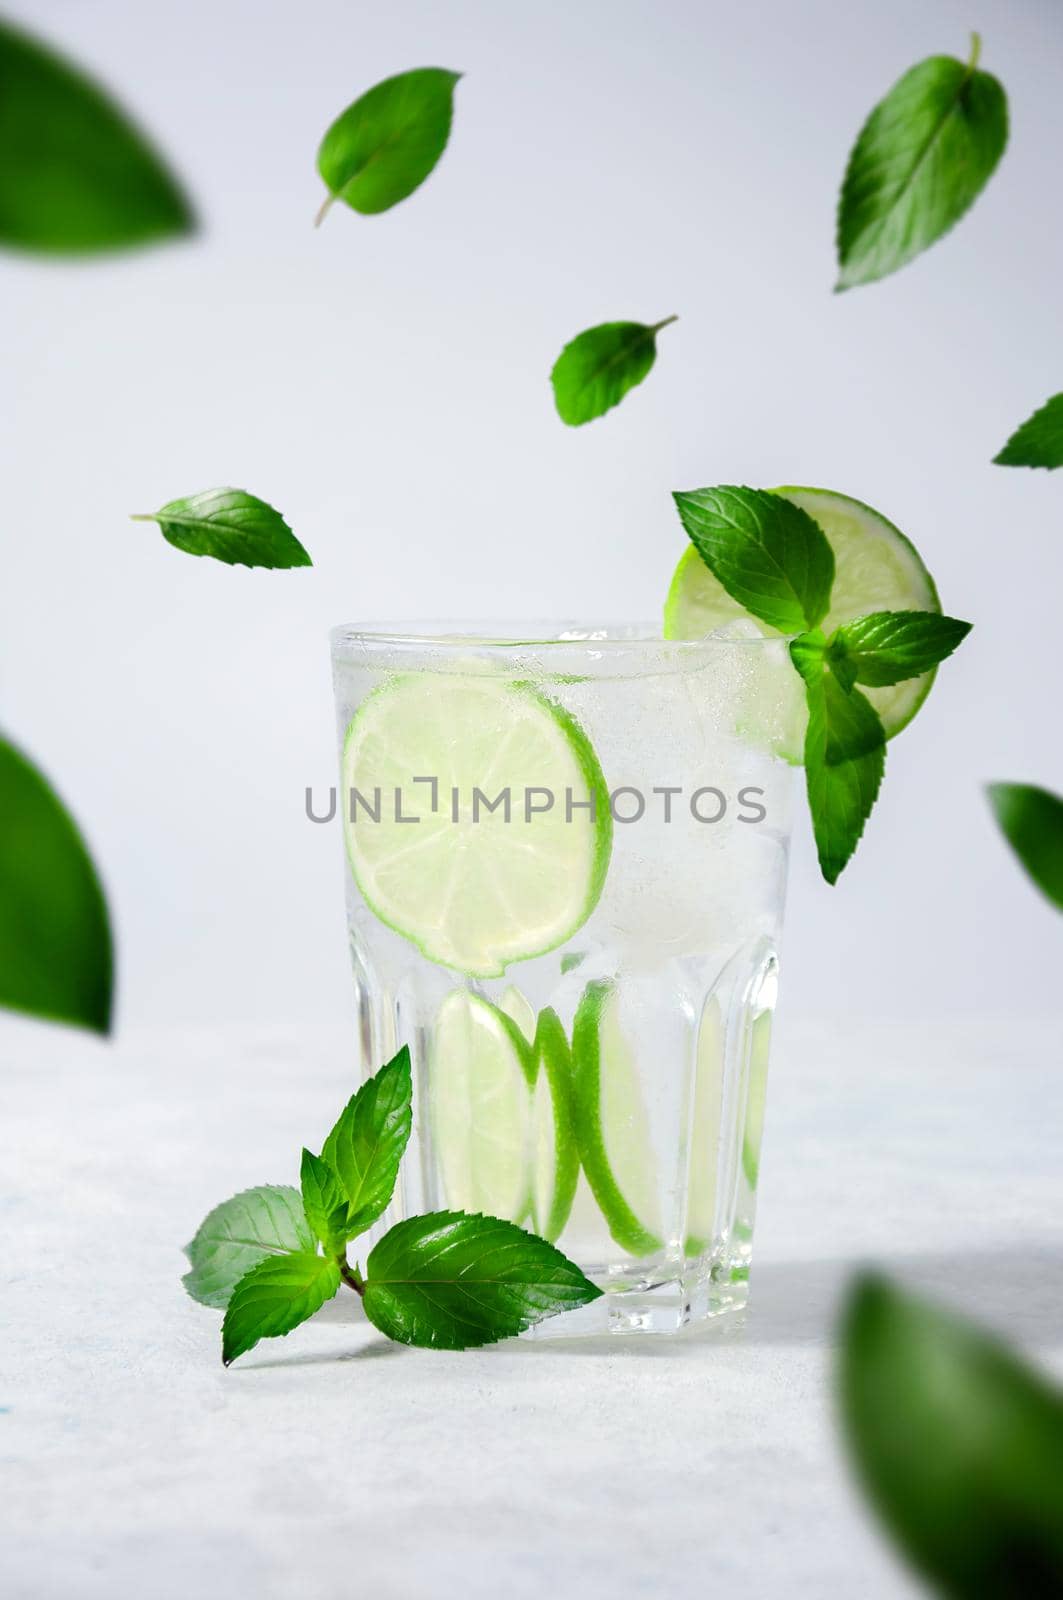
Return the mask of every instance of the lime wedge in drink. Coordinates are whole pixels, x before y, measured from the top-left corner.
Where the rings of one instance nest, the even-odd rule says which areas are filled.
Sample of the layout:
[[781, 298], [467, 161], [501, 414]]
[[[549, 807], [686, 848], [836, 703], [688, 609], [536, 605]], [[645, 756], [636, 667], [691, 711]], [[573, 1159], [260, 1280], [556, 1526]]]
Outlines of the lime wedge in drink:
[[765, 1110], [768, 1063], [773, 1012], [766, 1009], [756, 1017], [751, 1026], [748, 1067], [748, 1085], [742, 1151], [742, 1168], [751, 1189], [757, 1189]]
[[537, 1074], [532, 1097], [531, 1168], [531, 1230], [552, 1242], [560, 1237], [572, 1209], [581, 1165], [573, 1124], [571, 1052], [565, 1030], [555, 1011], [547, 1007], [539, 1015], [534, 1044]]
[[721, 1111], [724, 1073], [724, 1031], [719, 1000], [711, 994], [704, 1004], [697, 1035], [693, 1111], [692, 1109], [687, 1196], [686, 1253], [695, 1256], [710, 1247], [714, 1233]]
[[[786, 486], [775, 491], [808, 512], [822, 528], [834, 552], [836, 567], [830, 611], [822, 626], [827, 633], [841, 623], [870, 612], [885, 610], [922, 610], [940, 612], [940, 602], [933, 581], [912, 544], [892, 523], [858, 500], [824, 489]], [[777, 636], [768, 625], [750, 617], [718, 581], [692, 545], [679, 560], [665, 604], [664, 631], [666, 639], [699, 639], [741, 617], [746, 619], [764, 635]], [[878, 712], [889, 738], [908, 724], [931, 689], [934, 671], [892, 686], [863, 688]], [[806, 718], [802, 718], [797, 744], [788, 736], [780, 742], [779, 753], [798, 760]]]
[[532, 1043], [535, 1037], [537, 1022], [536, 1012], [521, 990], [516, 985], [508, 985], [499, 1000], [499, 1009], [515, 1023], [528, 1043]]
[[450, 993], [442, 1003], [434, 1026], [429, 1056], [429, 1094], [431, 1122], [446, 1205], [453, 1209], [482, 1213], [518, 1222], [526, 1217], [530, 1203], [531, 1090], [535, 1069], [534, 1053], [516, 1025], [493, 1004], [461, 988]]
[[435, 961], [472, 976], [499, 976], [509, 962], [529, 958], [561, 945], [587, 920], [601, 893], [611, 848], [612, 824], [605, 781], [591, 745], [572, 716], [533, 688], [484, 675], [427, 673], [403, 675], [382, 686], [364, 701], [347, 728], [342, 764], [344, 829], [349, 860], [362, 896], [375, 914]]
[[610, 982], [594, 981], [588, 985], [578, 1006], [573, 1031], [573, 1068], [575, 1125], [583, 1167], [614, 1241], [633, 1255], [651, 1254], [661, 1247], [654, 1161], [636, 1062], [620, 1027], [617, 989]]

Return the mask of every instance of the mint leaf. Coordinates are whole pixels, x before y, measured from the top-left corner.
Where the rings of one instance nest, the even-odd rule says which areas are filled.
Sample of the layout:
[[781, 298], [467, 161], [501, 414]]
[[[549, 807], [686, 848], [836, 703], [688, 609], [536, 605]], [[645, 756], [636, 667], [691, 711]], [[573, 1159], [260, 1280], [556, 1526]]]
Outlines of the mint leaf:
[[909, 1560], [940, 1593], [977, 1600], [995, 1596], [1045, 1596], [1063, 1594], [1063, 1519], [1059, 1489], [1063, 1481], [1063, 1399], [1058, 1388], [970, 1324], [901, 1292], [879, 1277], [866, 1275], [857, 1282], [845, 1313], [840, 1371], [841, 1409], [845, 1435], [856, 1470], [876, 1511]]
[[999, 826], [1032, 881], [1057, 909], [1063, 910], [1063, 798], [1038, 786], [995, 782], [987, 787], [987, 793]]
[[828, 611], [834, 575], [834, 554], [822, 529], [808, 513], [782, 496], [745, 487], [720, 486], [673, 494], [681, 521], [694, 546], [721, 585], [743, 608], [786, 635], [816, 628]]
[[301, 1174], [301, 1193], [307, 1220], [316, 1237], [330, 1254], [338, 1254], [350, 1236], [346, 1230], [349, 1209], [345, 1192], [336, 1173], [328, 1163], [305, 1148], [302, 1153]]
[[367, 1261], [363, 1303], [367, 1317], [387, 1336], [406, 1344], [453, 1349], [482, 1345], [515, 1335], [548, 1316], [584, 1305], [599, 1297], [602, 1292], [554, 1246], [510, 1222], [483, 1216], [444, 1211], [398, 1222], [372, 1250]]
[[855, 681], [872, 686], [887, 686], [921, 675], [934, 667], [954, 651], [970, 631], [971, 624], [931, 612], [923, 611], [887, 612], [870, 613], [839, 626], [828, 644], [828, 660], [845, 688], [850, 688]]
[[965, 213], [987, 183], [1005, 148], [1008, 130], [1007, 100], [999, 80], [976, 69], [981, 43], [975, 34], [968, 63], [946, 56], [934, 56], [909, 69], [870, 114], [851, 152], [841, 192], [837, 227], [838, 291], [878, 280], [899, 269], [946, 233]]
[[333, 1260], [312, 1252], [303, 1251], [264, 1259], [252, 1267], [235, 1285], [223, 1321], [223, 1362], [226, 1367], [265, 1337], [283, 1336], [310, 1317], [337, 1292], [341, 1280], [339, 1265]]
[[677, 319], [674, 314], [653, 325], [622, 321], [598, 325], [579, 334], [565, 346], [553, 367], [551, 376], [557, 412], [567, 425], [578, 426], [599, 417], [618, 404], [627, 393], [647, 376], [656, 359], [656, 334]]
[[409, 1049], [405, 1047], [358, 1090], [348, 1103], [323, 1145], [322, 1158], [338, 1175], [349, 1201], [348, 1239], [366, 1230], [382, 1213], [390, 1201], [412, 1125], [411, 1105], [412, 1083]]
[[179, 184], [146, 139], [109, 95], [67, 60], [6, 21], [0, 24], [0, 243], [20, 249], [51, 254], [82, 254], [140, 246], [193, 231], [195, 222], [191, 207]]
[[73, 819], [43, 775], [14, 746], [0, 739], [0, 1005], [40, 1018], [75, 1024], [106, 1034], [110, 1030], [113, 987], [113, 949], [107, 906], [95, 867]]
[[824, 656], [803, 640], [791, 643], [791, 656], [805, 681], [809, 716], [804, 753], [807, 791], [821, 871], [827, 882], [834, 884], [856, 849], [881, 784], [885, 758], [885, 734], [875, 709], [858, 689], [847, 690], [825, 666]]
[[225, 1309], [235, 1287], [249, 1270], [271, 1254], [314, 1251], [315, 1241], [298, 1191], [288, 1186], [265, 1185], [242, 1191], [211, 1210], [184, 1251], [192, 1266], [181, 1282], [190, 1296], [205, 1305]]
[[448, 142], [452, 119], [454, 89], [462, 74], [439, 68], [424, 68], [405, 72], [380, 82], [357, 99], [330, 125], [319, 148], [317, 167], [330, 192], [317, 218], [319, 224], [337, 198], [364, 215], [383, 212], [406, 198], [420, 186], [436, 166]]
[[134, 515], [133, 521], [157, 521], [166, 539], [178, 549], [197, 556], [210, 556], [226, 564], [268, 568], [289, 568], [312, 565], [310, 557], [278, 511], [254, 495], [238, 489], [224, 488], [205, 491], [167, 503], [158, 513]]
[[1016, 430], [993, 461], [998, 465], [1053, 469], [1063, 466], [1063, 392], [1052, 397]]

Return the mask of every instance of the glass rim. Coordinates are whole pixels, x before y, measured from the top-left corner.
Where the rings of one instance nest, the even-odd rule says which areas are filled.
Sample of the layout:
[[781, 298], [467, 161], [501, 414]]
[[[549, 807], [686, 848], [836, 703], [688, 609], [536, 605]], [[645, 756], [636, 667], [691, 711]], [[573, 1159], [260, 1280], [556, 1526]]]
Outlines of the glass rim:
[[340, 624], [331, 628], [329, 636], [333, 654], [348, 648], [363, 650], [413, 649], [443, 653], [476, 650], [506, 651], [521, 650], [578, 651], [582, 649], [595, 652], [621, 650], [650, 653], [665, 650], [683, 652], [787, 645], [790, 637], [777, 632], [730, 638], [711, 633], [697, 639], [671, 639], [664, 637], [657, 622], [580, 622], [568, 619], [555, 621], [421, 620]]

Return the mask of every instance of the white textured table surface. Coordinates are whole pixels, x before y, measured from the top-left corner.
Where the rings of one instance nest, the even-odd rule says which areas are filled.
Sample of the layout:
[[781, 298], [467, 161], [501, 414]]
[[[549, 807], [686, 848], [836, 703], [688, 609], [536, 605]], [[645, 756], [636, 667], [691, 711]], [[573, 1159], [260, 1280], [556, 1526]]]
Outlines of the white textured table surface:
[[871, 1260], [1006, 1329], [1056, 1370], [1063, 1370], [1063, 1023], [789, 1028], [782, 1019], [773, 1063], [750, 1310], [677, 1340], [514, 1345], [461, 1355], [401, 1350], [377, 1336], [345, 1295], [287, 1340], [264, 1344], [228, 1372], [219, 1365], [219, 1317], [184, 1297], [179, 1249], [212, 1203], [255, 1181], [295, 1181], [299, 1145], [320, 1137], [352, 1085], [351, 1043], [332, 1034], [230, 1032], [142, 1035], [108, 1048], [66, 1033], [0, 1021], [3, 1092], [0, 1426], [0, 1587], [7, 1600], [296, 1600], [568, 1597], [691, 1594], [896, 1596], [912, 1592], [850, 1490], [830, 1416], [832, 1330], [839, 1287], [857, 1262]]

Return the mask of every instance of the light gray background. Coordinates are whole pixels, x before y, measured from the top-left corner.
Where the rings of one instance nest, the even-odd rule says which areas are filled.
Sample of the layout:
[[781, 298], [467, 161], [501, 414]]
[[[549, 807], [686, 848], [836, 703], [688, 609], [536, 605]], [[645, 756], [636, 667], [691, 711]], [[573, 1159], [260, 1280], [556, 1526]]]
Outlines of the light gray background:
[[[989, 819], [980, 786], [994, 776], [1063, 784], [1058, 690], [1063, 569], [1063, 478], [988, 465], [1012, 428], [1063, 383], [1059, 312], [1063, 14], [1055, 0], [875, 3], [400, 3], [42, 0], [7, 7], [98, 71], [156, 133], [203, 209], [204, 234], [187, 245], [81, 267], [2, 258], [4, 563], [0, 595], [0, 720], [48, 769], [84, 824], [105, 874], [119, 932], [123, 1021], [340, 1020], [349, 1013], [338, 832], [303, 820], [303, 787], [333, 781], [333, 731], [325, 632], [334, 621], [401, 615], [640, 617], [655, 609], [683, 543], [668, 490], [719, 481], [828, 484], [870, 500], [910, 532], [938, 580], [946, 609], [978, 625], [918, 722], [891, 750], [884, 793], [855, 862], [834, 892], [818, 880], [805, 822], [796, 845], [783, 995], [788, 1014], [920, 1015], [1059, 1011], [1059, 922], [1014, 868]], [[1012, 145], [987, 191], [957, 232], [891, 281], [832, 298], [832, 210], [847, 151], [866, 111], [904, 69], [929, 52], [965, 53], [972, 24], [1013, 105]], [[316, 234], [315, 146], [330, 117], [379, 77], [422, 63], [464, 69], [450, 149], [422, 193], [374, 220], [337, 210]], [[254, 574], [184, 557], [126, 514], [226, 481], [252, 488], [285, 511], [316, 560], [313, 571]], [[675, 313], [654, 374], [613, 416], [576, 432], [554, 416], [546, 375], [566, 338], [599, 320]]]

